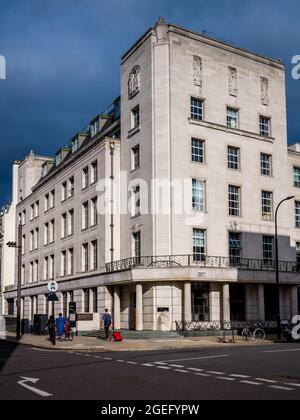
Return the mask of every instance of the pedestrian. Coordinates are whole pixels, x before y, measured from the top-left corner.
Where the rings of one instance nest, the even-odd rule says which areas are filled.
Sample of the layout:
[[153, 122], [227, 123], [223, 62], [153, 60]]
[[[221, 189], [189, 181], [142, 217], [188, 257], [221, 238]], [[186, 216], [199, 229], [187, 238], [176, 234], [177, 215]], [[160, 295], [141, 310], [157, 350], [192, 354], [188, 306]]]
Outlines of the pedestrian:
[[104, 327], [106, 339], [107, 341], [109, 338], [109, 331], [112, 325], [112, 317], [109, 313], [109, 310], [107, 309], [106, 308], [105, 313], [102, 317], [102, 319]]
[[54, 346], [55, 342], [55, 320], [53, 315], [51, 315], [48, 320], [47, 325], [48, 332], [50, 337], [50, 340]]
[[57, 336], [61, 341], [64, 334], [65, 326], [65, 319], [62, 314], [61, 312], [56, 320]]

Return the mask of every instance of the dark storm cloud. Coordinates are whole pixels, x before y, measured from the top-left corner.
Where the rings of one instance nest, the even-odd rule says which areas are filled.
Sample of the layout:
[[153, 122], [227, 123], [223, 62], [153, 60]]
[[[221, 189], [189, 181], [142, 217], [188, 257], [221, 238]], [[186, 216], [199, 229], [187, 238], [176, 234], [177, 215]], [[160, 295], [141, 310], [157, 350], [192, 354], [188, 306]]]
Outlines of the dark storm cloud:
[[119, 93], [119, 69], [120, 57], [144, 31], [153, 24], [161, 14], [169, 21], [199, 32], [204, 30], [216, 37], [268, 56], [284, 59], [287, 69], [289, 140], [300, 139], [300, 130], [297, 119], [299, 112], [300, 82], [291, 79], [291, 57], [300, 53], [300, 39], [298, 20], [300, 6], [296, 0], [283, 2], [275, 0], [264, 1], [218, 0], [155, 0], [151, 2], [142, 0], [61, 0], [0, 0], [0, 54], [5, 56], [7, 61], [7, 81], [0, 80], [0, 128], [1, 142], [0, 165], [0, 203], [10, 200], [11, 161], [22, 157], [32, 149], [38, 154], [51, 155], [94, 116], [108, 105]]

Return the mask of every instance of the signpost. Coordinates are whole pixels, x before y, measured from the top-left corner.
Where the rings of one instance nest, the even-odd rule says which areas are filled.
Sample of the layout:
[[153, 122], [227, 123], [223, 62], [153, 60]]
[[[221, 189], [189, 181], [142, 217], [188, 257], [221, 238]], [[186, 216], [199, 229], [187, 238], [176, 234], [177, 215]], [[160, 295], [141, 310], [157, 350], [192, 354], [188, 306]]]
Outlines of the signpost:
[[[55, 324], [55, 302], [58, 302], [59, 300], [59, 299], [56, 294], [56, 293], [58, 290], [58, 284], [56, 281], [52, 281], [48, 283], [48, 289], [50, 293], [48, 296], [48, 302], [52, 302], [52, 311], [54, 322]], [[56, 343], [56, 332], [55, 327], [54, 325], [53, 344], [54, 346]]]

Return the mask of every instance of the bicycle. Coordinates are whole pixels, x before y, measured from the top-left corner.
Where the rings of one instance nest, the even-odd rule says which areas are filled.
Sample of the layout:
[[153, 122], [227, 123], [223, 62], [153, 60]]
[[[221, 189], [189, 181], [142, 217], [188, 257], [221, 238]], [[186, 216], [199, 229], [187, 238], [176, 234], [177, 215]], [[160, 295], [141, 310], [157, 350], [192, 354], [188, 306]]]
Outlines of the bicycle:
[[264, 330], [262, 329], [260, 324], [254, 324], [254, 325], [252, 328], [250, 325], [245, 327], [242, 332], [242, 336], [246, 342], [247, 341], [250, 339], [255, 340], [265, 340], [266, 336], [266, 334]]
[[70, 341], [71, 343], [74, 339], [74, 333], [72, 328], [66, 329], [65, 327], [65, 335], [64, 340], [66, 341]]

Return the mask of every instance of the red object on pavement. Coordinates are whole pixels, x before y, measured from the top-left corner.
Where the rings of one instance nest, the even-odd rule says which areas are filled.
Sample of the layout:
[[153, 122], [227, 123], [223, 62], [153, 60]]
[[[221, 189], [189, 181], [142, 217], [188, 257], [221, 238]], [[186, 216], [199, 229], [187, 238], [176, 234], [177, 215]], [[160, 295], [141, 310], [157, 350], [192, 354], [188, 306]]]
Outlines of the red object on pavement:
[[121, 332], [117, 332], [119, 331], [113, 333], [113, 337], [114, 341], [118, 342], [122, 342], [123, 340], [123, 338]]

